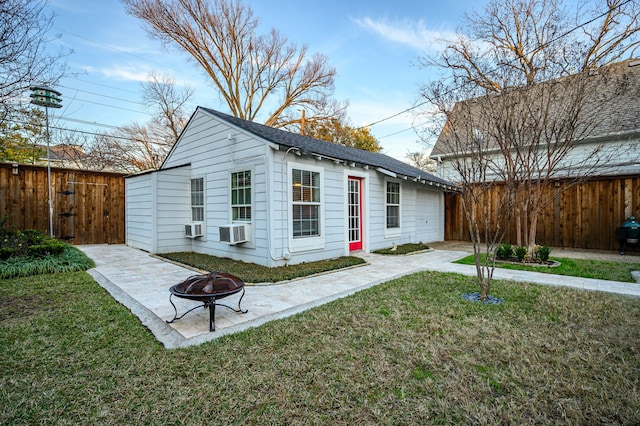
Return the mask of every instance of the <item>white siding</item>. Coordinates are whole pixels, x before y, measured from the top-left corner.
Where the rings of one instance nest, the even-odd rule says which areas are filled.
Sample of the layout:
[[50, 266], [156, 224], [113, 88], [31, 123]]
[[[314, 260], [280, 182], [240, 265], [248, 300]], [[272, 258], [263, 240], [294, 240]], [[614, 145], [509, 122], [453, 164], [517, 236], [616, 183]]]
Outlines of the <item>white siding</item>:
[[444, 240], [444, 194], [440, 191], [422, 189], [418, 189], [416, 193], [416, 219], [415, 223], [416, 229], [416, 233], [415, 242], [429, 243]]
[[155, 178], [153, 174], [142, 175], [129, 177], [125, 181], [125, 197], [126, 243], [131, 246], [137, 248], [150, 252], [154, 252], [155, 233], [154, 182]]
[[[194, 116], [183, 134], [164, 164], [165, 168], [187, 163], [191, 164], [190, 176], [184, 181], [189, 182], [191, 178], [202, 177], [205, 183], [205, 236], [192, 240], [191, 250], [203, 253], [261, 264], [268, 264], [269, 254], [268, 222], [269, 218], [268, 197], [268, 159], [271, 150], [267, 144], [246, 133], [200, 110]], [[252, 219], [249, 224], [250, 232], [249, 242], [235, 245], [220, 243], [219, 226], [226, 225], [232, 222], [230, 202], [230, 181], [231, 173], [250, 170], [252, 174]], [[167, 210], [172, 208], [167, 204]]]
[[161, 170], [156, 173], [157, 185], [156, 209], [157, 221], [157, 244], [156, 253], [164, 253], [182, 251], [191, 251], [192, 240], [185, 237], [185, 224], [191, 222], [191, 211], [190, 188], [191, 170], [188, 166], [165, 170]]
[[[390, 179], [382, 175], [374, 174], [371, 179], [370, 194], [371, 203], [369, 205], [371, 220], [368, 236], [371, 240], [369, 246], [371, 251], [391, 247], [394, 243], [398, 245], [408, 243], [416, 243], [421, 242], [426, 243], [444, 240], [444, 197], [441, 191], [427, 189], [424, 185], [407, 180]], [[400, 208], [401, 214], [400, 229], [391, 233], [386, 227], [386, 180], [400, 182], [401, 192]]]

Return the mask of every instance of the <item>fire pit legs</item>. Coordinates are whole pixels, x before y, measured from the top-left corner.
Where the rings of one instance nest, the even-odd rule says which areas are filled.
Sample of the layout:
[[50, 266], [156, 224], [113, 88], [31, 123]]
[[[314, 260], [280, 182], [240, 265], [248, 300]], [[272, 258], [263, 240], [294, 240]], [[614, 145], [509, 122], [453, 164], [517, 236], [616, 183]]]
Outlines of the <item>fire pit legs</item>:
[[[215, 331], [215, 309], [216, 305], [222, 306], [234, 312], [243, 314], [248, 312], [248, 310], [241, 310], [241, 302], [245, 294], [245, 290], [246, 289], [242, 288], [242, 293], [238, 302], [238, 307], [236, 308], [223, 303], [215, 303], [216, 298], [214, 297], [212, 301], [208, 303], [210, 314], [209, 331]], [[207, 303], [205, 301], [205, 308]]]
[[[240, 307], [245, 291], [244, 286], [244, 282], [237, 278], [227, 274], [210, 273], [212, 274], [197, 277], [195, 276], [180, 284], [174, 286], [169, 289], [169, 301], [173, 307], [174, 313], [173, 319], [167, 321], [168, 324], [178, 320], [186, 315], [190, 312], [201, 307], [205, 308], [209, 307], [209, 331], [216, 331], [216, 305], [219, 305], [238, 313], [245, 314], [249, 311]], [[180, 286], [201, 279], [208, 279], [215, 284], [217, 279], [228, 284], [224, 287], [220, 288], [215, 292], [205, 293], [201, 292], [195, 293], [189, 293], [182, 291]], [[178, 310], [173, 302], [172, 296], [202, 302], [202, 305], [195, 306], [178, 317]], [[224, 303], [216, 303], [216, 301], [240, 292], [243, 291], [238, 302], [238, 307], [235, 308]]]
[[171, 320], [166, 320], [167, 323], [173, 323], [173, 322], [182, 318], [187, 314], [192, 311], [200, 307], [205, 306], [206, 306], [206, 302], [205, 301], [205, 305], [199, 305], [190, 309], [178, 317], [177, 310], [177, 308], [173, 302], [172, 299], [173, 294], [171, 294], [170, 297], [170, 302], [172, 306], [174, 309], [174, 318]]
[[[201, 307], [206, 308], [208, 307], [210, 316], [209, 321], [209, 331], [215, 331], [215, 308], [217, 304], [238, 313], [246, 313], [249, 311], [241, 309], [241, 303], [245, 293], [244, 286], [230, 293], [219, 294], [215, 295], [189, 295], [176, 293], [172, 292], [170, 295], [170, 302], [174, 309], [174, 318], [170, 320], [166, 320], [167, 323], [171, 323], [184, 317], [185, 315], [194, 310]], [[174, 296], [202, 302], [204, 304], [193, 307], [182, 314], [183, 315], [178, 316], [177, 308], [171, 299]], [[239, 299], [237, 308], [223, 303], [217, 303], [215, 301], [236, 293], [240, 291], [243, 291]]]

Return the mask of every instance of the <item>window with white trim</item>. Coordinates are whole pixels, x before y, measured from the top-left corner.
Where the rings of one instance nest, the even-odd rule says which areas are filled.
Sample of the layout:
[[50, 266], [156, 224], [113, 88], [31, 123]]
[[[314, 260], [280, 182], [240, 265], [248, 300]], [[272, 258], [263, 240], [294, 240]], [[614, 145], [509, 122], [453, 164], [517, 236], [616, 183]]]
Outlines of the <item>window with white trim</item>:
[[397, 182], [386, 182], [386, 229], [400, 228], [400, 184]]
[[251, 171], [243, 171], [239, 172], [231, 173], [231, 200], [232, 220], [250, 222], [252, 213], [251, 210]]
[[191, 180], [191, 211], [192, 221], [196, 222], [200, 222], [204, 221], [204, 178], [196, 178]]
[[320, 183], [320, 173], [313, 171], [297, 169], [292, 169], [292, 218], [293, 238], [320, 236], [320, 208], [321, 204]]

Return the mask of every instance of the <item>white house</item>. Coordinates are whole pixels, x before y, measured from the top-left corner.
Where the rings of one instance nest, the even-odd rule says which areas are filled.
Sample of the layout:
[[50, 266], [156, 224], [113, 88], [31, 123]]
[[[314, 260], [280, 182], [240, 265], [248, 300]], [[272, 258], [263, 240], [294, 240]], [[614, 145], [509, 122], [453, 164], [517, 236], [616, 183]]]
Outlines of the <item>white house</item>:
[[444, 237], [444, 191], [454, 188], [450, 183], [385, 155], [333, 144], [251, 122], [208, 109], [198, 107], [160, 169], [131, 176], [126, 179], [126, 237], [128, 245], [154, 253], [193, 251], [265, 265], [270, 267], [333, 258], [359, 251], [365, 252], [404, 243], [441, 241]]

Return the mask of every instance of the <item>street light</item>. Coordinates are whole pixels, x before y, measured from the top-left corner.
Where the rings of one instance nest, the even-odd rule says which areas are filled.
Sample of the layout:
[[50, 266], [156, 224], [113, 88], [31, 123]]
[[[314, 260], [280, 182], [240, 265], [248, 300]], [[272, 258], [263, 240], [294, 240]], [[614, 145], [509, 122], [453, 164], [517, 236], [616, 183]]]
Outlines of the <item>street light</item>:
[[50, 237], [53, 237], [53, 215], [52, 196], [51, 179], [50, 156], [50, 140], [49, 127], [48, 108], [61, 108], [62, 104], [61, 93], [49, 87], [43, 85], [41, 86], [31, 86], [30, 89], [32, 92], [30, 96], [32, 98], [31, 103], [45, 108], [46, 122], [47, 157], [48, 196], [49, 210], [49, 225]]

